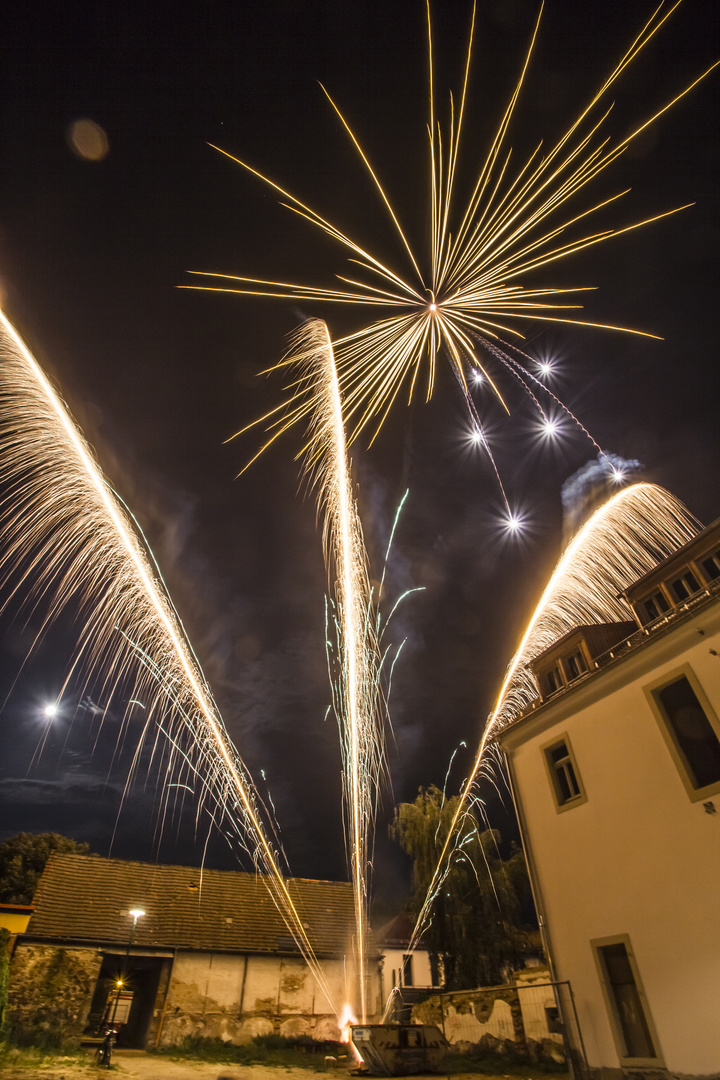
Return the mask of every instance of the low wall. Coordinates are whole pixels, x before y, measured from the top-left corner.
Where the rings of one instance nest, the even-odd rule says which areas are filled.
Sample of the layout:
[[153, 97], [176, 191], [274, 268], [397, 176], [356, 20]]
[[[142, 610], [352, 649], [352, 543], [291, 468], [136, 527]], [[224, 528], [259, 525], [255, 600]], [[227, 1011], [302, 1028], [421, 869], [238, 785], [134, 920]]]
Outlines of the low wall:
[[562, 1063], [564, 1058], [562, 1033], [553, 1019], [556, 1003], [553, 987], [546, 982], [547, 974], [543, 972], [536, 975], [519, 975], [515, 984], [433, 995], [412, 1008], [413, 1022], [435, 1024], [443, 1031], [449, 1043], [458, 1051], [465, 1052], [478, 1048], [511, 1056]]

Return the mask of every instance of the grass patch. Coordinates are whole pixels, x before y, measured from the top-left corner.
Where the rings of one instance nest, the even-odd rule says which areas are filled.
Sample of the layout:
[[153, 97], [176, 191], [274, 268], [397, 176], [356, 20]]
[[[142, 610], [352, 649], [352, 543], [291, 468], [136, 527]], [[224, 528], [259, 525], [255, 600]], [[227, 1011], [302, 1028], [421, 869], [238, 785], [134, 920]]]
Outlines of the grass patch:
[[52, 1048], [33, 1046], [18, 1046], [11, 1043], [0, 1043], [0, 1073], [12, 1070], [38, 1070], [52, 1065], [65, 1064], [69, 1067], [88, 1065], [88, 1058], [77, 1050], [76, 1044], [71, 1052], [63, 1053], [56, 1048]]
[[288, 1038], [277, 1035], [255, 1036], [251, 1043], [241, 1045], [226, 1042], [219, 1038], [210, 1038], [198, 1036], [188, 1036], [179, 1044], [154, 1050], [153, 1053], [179, 1058], [186, 1058], [211, 1062], [222, 1062], [248, 1065], [261, 1064], [288, 1068], [292, 1067], [316, 1070], [324, 1064], [324, 1055], [331, 1055], [339, 1059], [344, 1054], [347, 1058], [350, 1052], [346, 1045], [329, 1041], [317, 1042], [309, 1037]]
[[[251, 1066], [262, 1065], [286, 1068], [301, 1068], [318, 1071], [324, 1069], [324, 1055], [331, 1055], [337, 1058], [339, 1067], [351, 1064], [351, 1052], [345, 1044], [330, 1042], [316, 1042], [308, 1037], [290, 1038], [274, 1035], [255, 1037], [250, 1044], [235, 1045], [216, 1038], [188, 1036], [180, 1044], [151, 1051], [177, 1059], [189, 1059]], [[441, 1075], [473, 1074], [499, 1080], [568, 1080], [569, 1074], [557, 1065], [531, 1064], [527, 1061], [511, 1060], [496, 1054], [477, 1052], [449, 1053], [443, 1061]]]
[[514, 1078], [519, 1077], [525, 1080], [569, 1080], [570, 1072], [555, 1064], [532, 1063], [505, 1058], [497, 1054], [472, 1052], [466, 1053], [455, 1053], [449, 1052], [443, 1061], [442, 1074], [457, 1075], [467, 1073], [490, 1077]]

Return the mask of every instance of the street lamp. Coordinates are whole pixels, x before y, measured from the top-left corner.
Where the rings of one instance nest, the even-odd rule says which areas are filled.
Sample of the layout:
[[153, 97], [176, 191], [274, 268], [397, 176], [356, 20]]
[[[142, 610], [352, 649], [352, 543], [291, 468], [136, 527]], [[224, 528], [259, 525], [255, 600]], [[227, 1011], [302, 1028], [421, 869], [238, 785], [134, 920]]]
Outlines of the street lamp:
[[127, 949], [126, 956], [128, 956], [132, 943], [138, 919], [145, 915], [145, 911], [138, 908], [134, 908], [129, 911], [128, 914], [133, 917], [133, 922]]
[[123, 973], [117, 978], [116, 983], [117, 988], [116, 993], [112, 1016], [110, 1022], [110, 1027], [114, 1026], [118, 1006], [122, 990], [126, 980], [129, 960], [129, 956], [138, 920], [145, 915], [145, 911], [138, 908], [130, 909], [128, 913], [133, 919], [133, 921], [126, 949], [125, 961]]

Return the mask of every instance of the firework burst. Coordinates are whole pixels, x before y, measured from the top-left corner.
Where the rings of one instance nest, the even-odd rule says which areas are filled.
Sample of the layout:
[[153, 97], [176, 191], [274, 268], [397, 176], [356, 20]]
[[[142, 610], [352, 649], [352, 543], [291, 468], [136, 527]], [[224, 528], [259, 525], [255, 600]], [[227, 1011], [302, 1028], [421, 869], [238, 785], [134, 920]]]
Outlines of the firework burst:
[[[616, 228], [594, 227], [594, 215], [617, 201], [626, 191], [595, 202], [588, 189], [626, 150], [636, 138], [696, 85], [711, 68], [617, 139], [606, 133], [610, 91], [679, 4], [660, 5], [636, 36], [623, 56], [558, 140], [545, 149], [540, 143], [528, 157], [515, 164], [508, 137], [538, 35], [540, 17], [533, 30], [519, 77], [468, 197], [460, 194], [458, 180], [475, 26], [473, 9], [461, 91], [444, 126], [438, 121], [429, 4], [427, 19], [429, 68], [428, 169], [429, 188], [428, 227], [430, 242], [424, 254], [413, 246], [377, 173], [338, 104], [324, 91], [378, 192], [403, 252], [405, 269], [395, 269], [288, 190], [229, 153], [221, 151], [279, 193], [285, 206], [336, 241], [349, 255], [355, 272], [338, 276], [341, 285], [326, 288], [217, 273], [204, 275], [226, 282], [188, 287], [340, 305], [365, 310], [374, 319], [333, 344], [351, 442], [365, 426], [372, 423], [376, 435], [404, 385], [409, 400], [423, 381], [427, 400], [432, 394], [440, 354], [450, 363], [478, 433], [483, 429], [469, 391], [468, 372], [479, 373], [506, 408], [493, 366], [521, 382], [548, 423], [544, 402], [548, 402], [551, 414], [560, 404], [535, 375], [528, 357], [517, 347], [527, 320], [580, 324], [637, 333], [643, 332], [579, 319], [571, 311], [581, 306], [570, 295], [583, 290], [546, 284], [540, 273], [572, 255], [676, 212], [683, 206]], [[261, 419], [270, 433], [267, 445], [314, 409], [313, 397], [294, 384], [287, 400]]]

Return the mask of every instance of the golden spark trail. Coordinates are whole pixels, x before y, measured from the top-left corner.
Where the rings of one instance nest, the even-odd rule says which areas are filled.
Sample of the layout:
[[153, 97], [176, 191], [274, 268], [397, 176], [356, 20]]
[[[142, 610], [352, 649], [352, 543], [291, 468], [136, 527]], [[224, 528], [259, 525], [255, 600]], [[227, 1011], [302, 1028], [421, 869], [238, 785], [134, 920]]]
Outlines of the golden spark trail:
[[[212, 695], [162, 582], [154, 572], [131, 521], [103, 475], [89, 447], [56, 391], [6, 316], [0, 310], [0, 435], [2, 439], [1, 473], [6, 491], [0, 511], [5, 535], [0, 565], [14, 585], [6, 604], [24, 588], [29, 589], [36, 605], [43, 596], [50, 595], [48, 622], [72, 596], [78, 599], [84, 620], [79, 636], [79, 653], [87, 652], [95, 670], [104, 669], [106, 686], [132, 676], [135, 698], [142, 700], [158, 726], [170, 722], [171, 762], [183, 757], [202, 789], [202, 801], [211, 804], [210, 814], [228, 823], [263, 874], [279, 911], [332, 1009], [338, 1013], [341, 1003], [332, 1002], [330, 990], [281, 869], [279, 857], [268, 841], [256, 792], [245, 767], [230, 740]], [[181, 734], [189, 736], [195, 762], [178, 746]]]
[[[520, 342], [526, 321], [576, 324], [640, 334], [638, 330], [578, 319], [572, 312], [582, 305], [567, 297], [584, 289], [561, 287], [538, 275], [573, 255], [679, 211], [683, 206], [619, 226], [589, 224], [627, 192], [594, 200], [587, 190], [649, 126], [694, 88], [716, 64], [623, 135], [611, 136], [606, 129], [611, 110], [610, 91], [679, 5], [660, 3], [614, 68], [558, 139], [542, 152], [542, 142], [516, 165], [507, 141], [540, 28], [537, 18], [516, 85], [485, 157], [463, 203], [458, 193], [463, 126], [466, 120], [473, 43], [476, 33], [474, 4], [457, 113], [451, 96], [449, 118], [444, 130], [437, 116], [432, 33], [428, 1], [429, 105], [428, 144], [430, 187], [427, 228], [430, 239], [424, 258], [412, 244], [389, 195], [342, 110], [323, 87], [389, 217], [390, 232], [406, 270], [394, 268], [287, 189], [225, 150], [219, 151], [276, 191], [285, 207], [337, 242], [354, 266], [353, 277], [337, 275], [342, 287], [323, 287], [219, 273], [203, 275], [218, 281], [191, 288], [344, 305], [366, 312], [368, 321], [333, 344], [346, 421], [353, 422], [349, 442], [371, 421], [377, 434], [404, 384], [411, 399], [425, 370], [427, 400], [433, 392], [438, 354], [443, 351], [469, 402], [466, 369], [486, 372], [486, 356], [502, 371], [510, 367], [529, 389], [533, 371], [504, 350], [528, 360], [507, 338]], [[314, 407], [312, 395], [295, 386], [285, 401], [254, 423], [266, 423], [267, 445], [295, 423], [306, 421]], [[500, 387], [488, 377], [488, 386], [500, 397]], [[543, 404], [532, 398], [545, 418]], [[470, 408], [475, 427], [480, 421]]]
[[349, 827], [348, 850], [355, 898], [356, 918], [356, 960], [360, 993], [362, 1022], [366, 1020], [368, 836], [375, 812], [380, 773], [385, 760], [379, 684], [380, 662], [362, 529], [353, 497], [349, 471], [341, 396], [329, 332], [322, 320], [310, 320], [294, 334], [287, 362], [299, 372], [298, 380], [316, 403], [310, 418], [308, 442], [305, 453], [307, 471], [318, 492], [319, 506], [323, 514], [324, 544], [328, 569], [335, 567], [336, 626], [338, 634], [340, 660], [337, 677], [333, 683], [334, 710], [341, 734], [345, 795]]
[[698, 530], [698, 522], [677, 499], [660, 487], [645, 483], [639, 483], [619, 491], [596, 511], [570, 541], [556, 567], [529, 622], [509, 667], [495, 706], [487, 721], [470, 776], [465, 782], [432, 880], [415, 928], [411, 947], [417, 945], [458, 838], [462, 819], [472, 802], [476, 783], [483, 767], [485, 753], [493, 736], [516, 720], [537, 697], [537, 687], [530, 668], [531, 661], [571, 629], [587, 623], [633, 620], [633, 613], [621, 594], [632, 582], [654, 567], [658, 561], [684, 545]]

